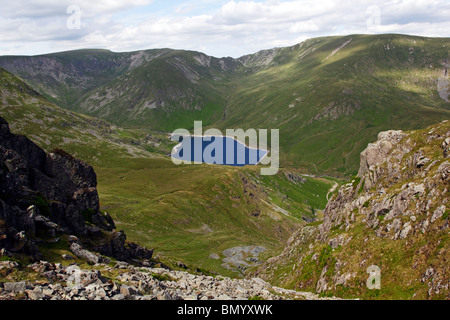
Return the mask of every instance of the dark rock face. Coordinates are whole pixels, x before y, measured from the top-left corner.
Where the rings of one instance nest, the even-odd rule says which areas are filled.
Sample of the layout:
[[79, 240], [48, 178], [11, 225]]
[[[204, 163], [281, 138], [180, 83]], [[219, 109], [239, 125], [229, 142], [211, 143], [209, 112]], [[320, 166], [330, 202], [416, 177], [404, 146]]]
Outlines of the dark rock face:
[[85, 235], [90, 231], [86, 227], [84, 215], [91, 215], [99, 213], [99, 200], [96, 188], [97, 183], [96, 179], [96, 175], [92, 167], [60, 151], [56, 153], [50, 153], [46, 158], [44, 165], [44, 171], [36, 171], [34, 176], [33, 185], [34, 189], [39, 191], [44, 197], [53, 203], [50, 209], [52, 220], [61, 225], [67, 228], [73, 233], [81, 235]]
[[92, 167], [61, 150], [56, 150], [52, 153], [46, 154], [41, 148], [25, 137], [12, 134], [6, 121], [0, 117], [0, 249], [3, 253], [20, 252], [28, 254], [37, 259], [39, 255], [34, 239], [41, 236], [54, 237], [58, 234], [72, 234], [82, 237], [95, 237], [99, 243], [104, 243], [98, 248], [104, 254], [122, 260], [139, 258], [150, 259], [153, 251], [126, 242], [126, 235], [122, 232], [110, 232], [116, 228], [114, 222], [108, 214], [99, 212], [99, 197], [97, 191], [97, 177]]
[[[65, 229], [67, 233], [73, 233], [79, 235], [88, 235], [89, 231], [86, 225], [83, 213], [88, 212], [96, 215], [99, 210], [99, 200], [96, 188], [96, 176], [92, 167], [72, 157], [61, 150], [47, 155], [41, 148], [25, 137], [11, 134], [5, 119], [0, 119], [1, 128], [0, 137], [1, 182], [0, 197], [8, 208], [17, 206], [17, 210], [24, 210], [29, 206], [35, 204], [39, 209], [37, 215], [44, 215]], [[18, 224], [16, 220], [14, 224], [23, 229], [24, 224]]]
[[111, 234], [110, 240], [104, 243], [97, 249], [101, 254], [112, 257], [115, 257], [116, 259], [126, 261], [132, 259], [149, 259], [152, 257], [153, 251], [142, 247], [133, 243], [126, 243], [126, 234], [122, 231], [117, 232], [113, 231]]

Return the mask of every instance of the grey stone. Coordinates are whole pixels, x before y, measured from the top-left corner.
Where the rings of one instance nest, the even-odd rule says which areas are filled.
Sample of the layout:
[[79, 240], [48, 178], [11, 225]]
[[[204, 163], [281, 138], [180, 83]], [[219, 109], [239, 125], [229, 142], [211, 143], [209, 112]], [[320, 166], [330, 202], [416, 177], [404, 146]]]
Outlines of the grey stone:
[[434, 212], [430, 220], [431, 223], [433, 223], [437, 220], [442, 217], [445, 212], [447, 206], [443, 205], [439, 207], [434, 211]]
[[124, 295], [119, 293], [119, 294], [114, 295], [111, 299], [112, 300], [117, 300], [115, 301], [120, 300], [124, 300], [125, 298], [125, 296]]
[[32, 290], [27, 290], [27, 292], [29, 299], [34, 300], [41, 300], [46, 296], [43, 293], [42, 289], [38, 287], [36, 287]]
[[50, 280], [53, 279], [54, 276], [56, 276], [56, 273], [54, 271], [50, 270], [50, 271], [43, 272], [42, 275], [46, 277], [46, 278]]
[[45, 296], [49, 297], [54, 296], [52, 295], [56, 292], [54, 290], [49, 288], [46, 288], [42, 290], [42, 292]]
[[412, 227], [410, 222], [406, 222], [408, 223], [405, 223], [402, 230], [399, 235], [400, 239], [405, 239], [408, 235], [412, 228]]
[[24, 292], [26, 289], [26, 282], [7, 282], [2, 286], [4, 286], [4, 290], [7, 292], [17, 293]]
[[77, 242], [79, 241], [78, 237], [77, 237], [74, 235], [69, 235], [68, 237], [68, 241], [71, 243]]
[[107, 296], [107, 295], [106, 291], [102, 288], [101, 288], [97, 290], [95, 294], [96, 294], [96, 296], [102, 299], [106, 298]]
[[13, 269], [18, 267], [20, 265], [17, 262], [13, 261], [0, 261], [0, 270], [3, 269]]
[[156, 297], [158, 301], [159, 300], [173, 300], [172, 295], [166, 290], [159, 292]]
[[120, 293], [127, 297], [134, 295], [141, 295], [141, 294], [136, 288], [124, 285], [123, 284], [120, 288]]
[[85, 259], [90, 262], [93, 263], [97, 263], [100, 261], [100, 257], [97, 255], [87, 250], [82, 248], [78, 243], [72, 243], [70, 246], [70, 250], [78, 257]]

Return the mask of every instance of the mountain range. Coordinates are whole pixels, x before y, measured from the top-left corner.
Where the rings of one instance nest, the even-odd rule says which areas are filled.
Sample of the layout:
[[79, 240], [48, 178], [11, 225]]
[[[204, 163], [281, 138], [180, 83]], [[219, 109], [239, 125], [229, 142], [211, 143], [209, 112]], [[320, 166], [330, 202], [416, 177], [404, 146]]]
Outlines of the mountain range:
[[443, 73], [449, 56], [450, 39], [446, 38], [428, 38], [388, 34], [384, 35], [354, 35], [311, 39], [294, 46], [267, 50], [238, 58], [214, 58], [199, 52], [166, 49], [148, 50], [126, 53], [116, 53], [105, 50], [82, 50], [35, 56], [0, 56], [0, 66], [24, 80], [50, 101], [63, 108], [100, 118], [120, 126], [169, 132], [178, 128], [192, 129], [194, 120], [202, 120], [205, 126], [220, 128], [255, 128], [280, 129], [281, 154], [284, 165], [299, 167], [310, 173], [348, 176], [356, 173], [360, 152], [381, 131], [391, 129], [409, 130], [423, 127], [449, 118], [448, 85]]

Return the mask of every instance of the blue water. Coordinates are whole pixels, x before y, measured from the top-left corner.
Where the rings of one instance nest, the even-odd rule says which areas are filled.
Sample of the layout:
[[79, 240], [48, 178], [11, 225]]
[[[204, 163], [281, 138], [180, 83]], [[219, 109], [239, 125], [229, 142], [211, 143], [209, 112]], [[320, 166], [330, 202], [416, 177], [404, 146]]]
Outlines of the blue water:
[[180, 160], [215, 164], [236, 166], [253, 165], [257, 165], [267, 153], [267, 151], [258, 149], [250, 148], [241, 143], [237, 140], [233, 138], [224, 136], [203, 137], [199, 136], [179, 136], [177, 140], [181, 143], [175, 147], [172, 152], [172, 157]]

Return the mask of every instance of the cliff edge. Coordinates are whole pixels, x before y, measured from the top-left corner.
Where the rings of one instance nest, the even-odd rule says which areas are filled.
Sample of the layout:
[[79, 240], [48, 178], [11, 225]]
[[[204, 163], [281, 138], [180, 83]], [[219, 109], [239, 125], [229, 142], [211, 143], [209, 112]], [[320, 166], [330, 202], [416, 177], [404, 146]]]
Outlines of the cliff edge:
[[[401, 299], [449, 299], [449, 216], [450, 158], [450, 123], [445, 121], [424, 130], [408, 132], [390, 131], [380, 133], [376, 142], [370, 144], [361, 154], [360, 168], [357, 176], [334, 193], [326, 207], [323, 221], [308, 224], [293, 235], [281, 255], [270, 259], [254, 273], [276, 284], [295, 289], [310, 290], [323, 295], [335, 295], [341, 297]], [[369, 283], [374, 270], [378, 270], [379, 288], [374, 289]]]
[[[92, 167], [59, 149], [47, 154], [33, 142], [24, 136], [12, 134], [6, 121], [0, 117], [0, 256], [13, 256], [24, 255], [35, 261], [39, 261], [42, 256], [39, 250], [39, 244], [60, 241], [62, 237], [70, 236], [70, 250], [75, 254], [93, 262], [109, 259], [102, 255], [125, 261], [132, 261], [147, 264], [152, 264], [148, 261], [152, 256], [152, 251], [132, 243], [127, 243], [125, 234], [121, 231], [117, 232], [113, 219], [105, 212], [100, 212], [97, 188], [97, 177]], [[85, 247], [98, 253], [88, 252]]]

